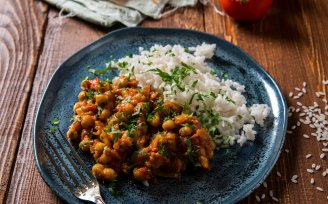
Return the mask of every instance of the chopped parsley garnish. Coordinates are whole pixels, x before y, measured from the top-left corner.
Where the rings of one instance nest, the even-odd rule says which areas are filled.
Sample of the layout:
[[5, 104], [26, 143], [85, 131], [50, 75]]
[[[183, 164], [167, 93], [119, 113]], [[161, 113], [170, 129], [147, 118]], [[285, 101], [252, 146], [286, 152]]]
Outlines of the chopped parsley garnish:
[[212, 76], [216, 76], [216, 72], [213, 70], [211, 70], [210, 73]]
[[181, 91], [185, 91], [185, 85], [182, 81], [188, 76], [192, 73], [197, 73], [195, 68], [183, 62], [181, 62], [181, 66], [177, 66], [170, 71], [170, 73], [165, 72], [158, 68], [156, 69], [150, 69], [149, 71], [155, 72], [155, 74], [159, 75], [162, 79], [165, 82], [172, 85], [171, 93], [172, 92], [174, 92], [173, 87], [175, 86]]
[[196, 80], [192, 83], [192, 87], [195, 88], [198, 82], [198, 80]]
[[228, 73], [224, 71], [221, 73], [221, 77], [223, 78], [227, 78], [228, 77]]
[[53, 125], [58, 126], [59, 124], [59, 119], [58, 118], [54, 118], [53, 121]]
[[128, 51], [127, 56], [131, 58], [133, 55], [130, 51], [129, 53]]
[[52, 128], [51, 128], [48, 132], [52, 134], [56, 132], [57, 130], [58, 132], [58, 128], [56, 127]]
[[125, 69], [127, 68], [128, 64], [128, 62], [124, 61], [120, 62], [117, 62], [117, 64], [120, 68]]
[[117, 180], [112, 181], [110, 184], [109, 182], [108, 188], [109, 192], [114, 196], [118, 196], [123, 195], [123, 192], [122, 191], [118, 189], [117, 184]]
[[160, 148], [158, 152], [159, 154], [167, 158], [170, 158], [171, 156], [171, 155], [168, 151], [167, 153], [166, 146], [166, 145], [162, 143], [160, 143]]
[[97, 75], [103, 75], [107, 73], [111, 68], [111, 63], [107, 63], [105, 68], [103, 70], [99, 69], [100, 70], [95, 69], [88, 65], [87, 68], [89, 72], [94, 74]]

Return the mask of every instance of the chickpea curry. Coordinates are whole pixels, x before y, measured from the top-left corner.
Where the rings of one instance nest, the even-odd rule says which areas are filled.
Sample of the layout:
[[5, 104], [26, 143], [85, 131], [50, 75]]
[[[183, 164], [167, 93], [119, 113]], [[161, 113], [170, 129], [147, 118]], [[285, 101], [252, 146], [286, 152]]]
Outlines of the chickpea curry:
[[79, 144], [79, 148], [83, 151], [91, 153], [96, 162], [91, 171], [99, 180], [110, 182], [114, 180], [121, 174], [132, 174], [136, 180], [143, 181], [153, 180], [156, 176], [169, 177], [178, 177], [188, 166], [193, 165], [205, 169], [209, 169], [209, 161], [214, 153], [215, 145], [208, 132], [201, 124], [197, 117], [184, 113], [182, 107], [169, 101], [163, 101], [162, 94], [154, 90], [149, 86], [140, 87], [135, 79], [125, 76], [117, 77], [113, 82], [107, 81], [102, 81], [98, 78], [84, 80], [81, 84], [81, 91], [78, 96], [78, 101], [74, 106], [74, 120], [67, 133], [67, 137], [74, 143]]

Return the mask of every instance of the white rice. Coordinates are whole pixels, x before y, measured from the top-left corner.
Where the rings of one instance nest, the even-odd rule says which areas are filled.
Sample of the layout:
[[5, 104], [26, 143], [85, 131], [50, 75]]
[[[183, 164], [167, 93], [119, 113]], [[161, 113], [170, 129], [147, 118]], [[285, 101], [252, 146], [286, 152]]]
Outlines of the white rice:
[[[213, 136], [214, 140], [219, 146], [228, 145], [232, 145], [236, 142], [242, 145], [247, 141], [253, 141], [257, 132], [254, 130], [255, 124], [263, 126], [264, 122], [270, 111], [269, 105], [263, 104], [254, 104], [248, 107], [246, 99], [243, 95], [246, 87], [232, 80], [217, 77], [211, 68], [206, 64], [205, 60], [210, 58], [214, 55], [215, 45], [204, 44], [194, 47], [190, 47], [187, 52], [184, 47], [177, 45], [155, 45], [149, 50], [139, 49], [140, 55], [127, 56], [119, 60], [115, 63], [116, 67], [121, 62], [127, 63], [126, 68], [122, 69], [120, 74], [134, 76], [139, 82], [140, 86], [150, 85], [155, 89], [163, 93], [164, 99], [171, 101], [183, 106], [187, 103], [191, 112], [208, 120], [202, 124], [209, 129], [210, 133], [218, 133]], [[180, 82], [184, 88], [179, 88], [179, 83], [165, 81], [160, 75], [160, 71], [169, 74], [178, 67], [181, 71], [184, 63], [196, 69], [192, 71], [184, 78]], [[214, 118], [208, 117], [209, 110], [220, 118], [220, 122], [215, 122]], [[203, 95], [203, 100], [198, 100], [198, 95]], [[214, 123], [215, 126], [207, 126]]]

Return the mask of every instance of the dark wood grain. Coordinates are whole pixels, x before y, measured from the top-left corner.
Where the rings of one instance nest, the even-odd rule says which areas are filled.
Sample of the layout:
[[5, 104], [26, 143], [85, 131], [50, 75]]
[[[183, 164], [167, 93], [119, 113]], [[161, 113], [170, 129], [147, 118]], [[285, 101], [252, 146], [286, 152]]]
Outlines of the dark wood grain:
[[35, 66], [37, 62], [43, 37], [43, 30], [45, 26], [46, 18], [46, 8], [41, 3], [34, 1], [0, 0], [0, 87], [0, 105], [1, 109], [0, 120], [0, 156], [0, 203], [4, 198], [7, 190], [13, 164], [17, 147], [20, 140], [20, 135], [26, 112], [26, 108], [28, 101], [35, 71]]
[[176, 11], [172, 14], [159, 20], [155, 20], [147, 19], [143, 22], [142, 21], [141, 26], [150, 27], [161, 27], [178, 28], [182, 28], [196, 30], [203, 31], [204, 29], [203, 7], [201, 4], [197, 4], [196, 7], [191, 7], [181, 8]]
[[41, 178], [34, 164], [32, 146], [32, 127], [38, 105], [40, 98], [49, 79], [56, 67], [67, 57], [79, 49], [103, 35], [105, 33], [96, 30], [95, 27], [87, 26], [82, 22], [71, 19], [59, 17], [57, 11], [51, 10], [48, 17], [48, 24], [45, 35], [44, 47], [39, 60], [39, 63], [34, 82], [30, 101], [22, 134], [23, 136], [18, 152], [12, 179], [7, 199], [7, 203], [60, 203], [60, 200], [54, 195]]
[[[289, 105], [297, 106], [296, 101], [289, 98], [288, 95], [290, 91], [294, 91], [294, 87], [301, 87], [303, 82], [306, 80], [308, 93], [302, 98], [299, 101], [307, 105], [313, 105], [313, 101], [319, 101], [315, 96], [315, 90], [322, 89], [321, 82], [324, 78], [328, 79], [328, 62], [327, 58], [328, 52], [327, 48], [328, 44], [327, 38], [328, 34], [328, 21], [323, 19], [328, 19], [328, 5], [324, 0], [314, 2], [306, 0], [276, 0], [270, 12], [262, 21], [255, 23], [244, 23], [236, 22], [227, 17], [222, 17], [218, 15], [208, 6], [205, 10], [205, 31], [220, 36], [244, 49], [272, 75], [280, 86], [286, 98]], [[311, 168], [312, 163], [320, 164], [322, 169], [328, 168], [327, 160], [320, 159], [319, 156], [321, 152], [322, 144], [317, 142], [315, 138], [306, 139], [301, 136], [304, 134], [310, 134], [311, 131], [308, 127], [302, 126], [294, 131], [292, 135], [287, 135], [286, 142], [284, 149], [289, 149], [289, 153], [283, 151], [277, 164], [274, 168], [267, 180], [268, 185], [267, 189], [262, 186], [241, 203], [256, 203], [255, 196], [260, 196], [264, 193], [267, 197], [261, 202], [274, 202], [269, 195], [269, 190], [273, 190], [274, 196], [278, 198], [281, 203], [327, 203], [328, 187], [327, 182], [327, 178], [322, 177], [322, 170], [312, 175], [306, 172], [306, 168]], [[296, 124], [298, 117], [292, 116], [289, 121], [289, 129]], [[292, 183], [290, 179], [294, 174], [300, 177], [297, 184]], [[315, 189], [316, 185], [324, 188], [326, 192], [320, 192]], [[310, 185], [310, 178], [315, 178], [315, 185]], [[313, 154], [312, 158], [305, 159], [306, 154]], [[277, 171], [281, 173], [281, 177], [277, 176]]]

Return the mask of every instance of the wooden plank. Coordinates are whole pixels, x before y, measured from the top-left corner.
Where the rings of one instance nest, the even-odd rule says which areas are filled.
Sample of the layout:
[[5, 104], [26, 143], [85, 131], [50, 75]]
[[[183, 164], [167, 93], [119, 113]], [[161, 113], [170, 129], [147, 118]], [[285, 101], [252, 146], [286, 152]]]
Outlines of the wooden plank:
[[[269, 14], [262, 21], [254, 23], [239, 23], [232, 20], [228, 17], [222, 17], [218, 15], [209, 7], [205, 7], [205, 31], [220, 36], [244, 49], [262, 65], [277, 81], [287, 99], [288, 104], [296, 107], [296, 101], [289, 98], [288, 95], [290, 91], [295, 91], [293, 87], [302, 86], [302, 82], [306, 81], [308, 85], [308, 93], [302, 98], [299, 101], [307, 105], [313, 105], [313, 101], [316, 101], [314, 93], [318, 88], [322, 89], [321, 81], [326, 77], [327, 81], [328, 63], [327, 57], [328, 55], [328, 41], [326, 40], [328, 35], [328, 22], [322, 19], [328, 19], [328, 6], [324, 0], [319, 0], [314, 4], [305, 0], [295, 1], [274, 1], [274, 5]], [[254, 203], [257, 196], [267, 195], [263, 202], [273, 202], [269, 194], [270, 190], [273, 190], [273, 194], [283, 203], [326, 203], [328, 187], [327, 180], [321, 176], [322, 170], [314, 174], [310, 174], [306, 172], [306, 168], [311, 168], [312, 163], [321, 164], [321, 169], [325, 170], [328, 167], [327, 162], [319, 158], [322, 146], [315, 138], [307, 139], [303, 138], [302, 135], [311, 133], [311, 129], [302, 125], [295, 130], [292, 135], [287, 135], [284, 149], [289, 149], [289, 153], [283, 151], [277, 164], [267, 179], [268, 188], [260, 187], [241, 203]], [[298, 117], [294, 114], [289, 120], [289, 129], [296, 124]], [[290, 179], [294, 174], [300, 177], [297, 184], [292, 183]], [[316, 186], [324, 187], [325, 193], [320, 192], [315, 189]], [[309, 182], [312, 177], [316, 179], [316, 184], [312, 187]], [[307, 154], [313, 154], [312, 159], [304, 159]], [[277, 176], [277, 170], [282, 176]]]
[[42, 3], [35, 1], [0, 0], [0, 87], [1, 85], [0, 94], [1, 95], [0, 102], [1, 111], [0, 118], [0, 129], [1, 133], [0, 138], [0, 202], [4, 199], [7, 187], [9, 183], [15, 156], [25, 116], [28, 101], [35, 72], [36, 65], [42, 43], [43, 32], [46, 22], [46, 15], [47, 7]]
[[34, 164], [32, 146], [32, 129], [33, 123], [40, 98], [48, 81], [56, 67], [67, 57], [84, 46], [100, 37], [104, 32], [98, 31], [97, 28], [86, 24], [81, 21], [73, 19], [58, 17], [58, 12], [51, 10], [48, 17], [48, 25], [46, 30], [43, 50], [40, 57], [39, 64], [34, 82], [26, 119], [22, 135], [22, 140], [18, 152], [12, 179], [7, 199], [7, 203], [60, 203], [59, 199], [54, 195], [41, 178]]
[[191, 29], [195, 30], [204, 31], [203, 5], [199, 4], [195, 6], [197, 7], [191, 7], [181, 8], [176, 11], [172, 14], [159, 20], [153, 20], [149, 19], [141, 23], [141, 26], [150, 27], [161, 27], [180, 28]]
[[[7, 203], [61, 203], [58, 199], [45, 184], [39, 174], [36, 168], [33, 160], [32, 143], [32, 127], [36, 112], [37, 107], [42, 93], [50, 77], [54, 70], [64, 59], [75, 51], [104, 34], [98, 27], [91, 26], [75, 19], [60, 19], [57, 15], [56, 11], [50, 10], [48, 25], [46, 32], [43, 51], [40, 57], [39, 64], [34, 83], [25, 123], [22, 135], [24, 136], [19, 148], [14, 171], [7, 199]], [[166, 18], [163, 22], [169, 23], [174, 19], [184, 15], [184, 19], [178, 21], [171, 25], [185, 27], [203, 30], [203, 18], [197, 19], [197, 26], [194, 28], [194, 23], [188, 20], [188, 16], [191, 17], [198, 15], [202, 16], [202, 6], [195, 8], [188, 8], [185, 10], [180, 10], [175, 14]], [[150, 21], [143, 24], [145, 26], [166, 26], [158, 21]]]

